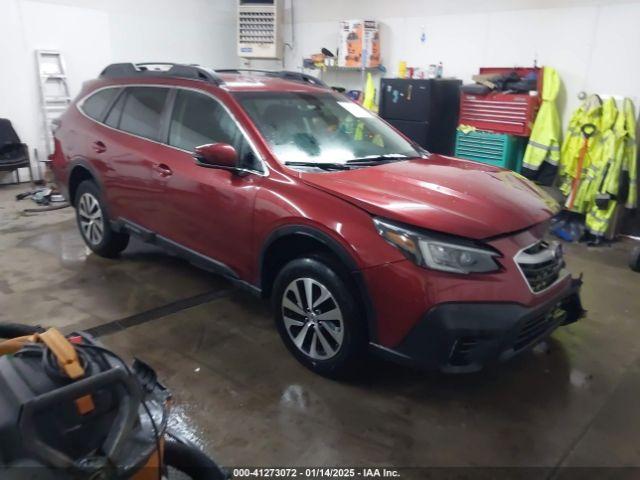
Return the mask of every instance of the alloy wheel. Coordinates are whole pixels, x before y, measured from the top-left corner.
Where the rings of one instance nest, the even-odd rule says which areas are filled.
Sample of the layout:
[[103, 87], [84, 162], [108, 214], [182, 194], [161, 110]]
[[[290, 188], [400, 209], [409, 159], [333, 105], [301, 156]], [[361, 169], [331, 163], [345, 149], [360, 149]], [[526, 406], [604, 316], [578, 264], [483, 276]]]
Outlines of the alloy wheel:
[[83, 236], [91, 245], [97, 245], [102, 242], [104, 235], [104, 219], [100, 205], [96, 197], [90, 193], [83, 193], [80, 198], [78, 204], [78, 212], [80, 225]]
[[285, 290], [282, 299], [282, 315], [285, 329], [295, 346], [304, 354], [314, 360], [326, 360], [336, 355], [342, 345], [344, 338], [344, 324], [341, 310], [336, 300], [330, 291], [322, 284], [311, 278], [297, 278], [290, 283]]

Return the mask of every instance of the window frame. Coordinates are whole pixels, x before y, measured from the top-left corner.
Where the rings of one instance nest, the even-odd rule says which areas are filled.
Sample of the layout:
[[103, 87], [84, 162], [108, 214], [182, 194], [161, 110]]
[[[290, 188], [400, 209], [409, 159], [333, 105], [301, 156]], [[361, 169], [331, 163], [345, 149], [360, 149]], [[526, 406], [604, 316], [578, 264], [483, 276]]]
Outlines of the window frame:
[[[210, 97], [219, 104], [230, 117], [248, 144], [253, 154], [260, 165], [260, 169], [238, 168], [237, 170], [244, 173], [249, 173], [264, 177], [269, 176], [269, 170], [263, 157], [245, 128], [225, 103], [212, 93], [208, 91], [196, 88], [159, 84], [152, 84], [136, 83], [134, 84], [111, 85], [99, 88], [86, 95], [76, 105], [77, 110], [88, 119], [104, 127], [130, 136], [162, 145], [166, 147], [193, 155], [192, 151], [185, 150], [169, 144], [168, 139], [171, 118], [178, 90], [192, 91]], [[151, 139], [120, 129], [118, 124], [118, 129], [105, 123], [106, 118], [120, 97], [127, 94], [130, 87], [149, 87], [169, 89], [161, 115], [157, 139]], [[116, 94], [102, 114], [99, 120], [91, 117], [81, 108], [87, 99], [99, 92], [107, 89], [117, 89], [121, 91]]]

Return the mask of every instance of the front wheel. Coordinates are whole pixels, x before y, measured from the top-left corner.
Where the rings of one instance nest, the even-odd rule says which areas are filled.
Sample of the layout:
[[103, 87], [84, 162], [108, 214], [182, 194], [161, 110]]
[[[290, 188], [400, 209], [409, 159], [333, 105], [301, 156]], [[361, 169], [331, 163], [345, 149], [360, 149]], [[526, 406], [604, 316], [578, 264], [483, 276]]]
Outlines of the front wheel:
[[276, 324], [283, 342], [300, 363], [316, 373], [333, 378], [343, 378], [352, 376], [359, 371], [366, 351], [366, 331], [356, 298], [355, 291], [346, 272], [332, 259], [319, 256], [311, 256], [290, 261], [279, 273], [274, 284], [272, 299]]
[[101, 256], [109, 258], [116, 256], [125, 249], [129, 241], [129, 237], [126, 233], [117, 232], [111, 228], [110, 221], [99, 189], [93, 181], [85, 180], [79, 185], [76, 193], [75, 202], [77, 224], [84, 241], [91, 250]]

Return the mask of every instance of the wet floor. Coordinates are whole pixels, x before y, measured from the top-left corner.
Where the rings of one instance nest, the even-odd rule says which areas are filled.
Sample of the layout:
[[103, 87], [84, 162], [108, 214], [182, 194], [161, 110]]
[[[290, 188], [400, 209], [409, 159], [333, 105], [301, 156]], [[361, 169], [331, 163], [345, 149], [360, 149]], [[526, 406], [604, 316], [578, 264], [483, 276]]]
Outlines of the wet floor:
[[266, 304], [248, 294], [233, 289], [226, 281], [200, 270], [153, 247], [134, 241], [119, 260], [105, 260], [89, 253], [80, 238], [70, 209], [29, 216], [19, 212], [33, 204], [13, 202], [17, 188], [0, 186], [0, 321], [31, 322], [69, 330], [93, 328], [107, 346], [126, 356], [137, 356], [154, 366], [175, 397], [172, 425], [226, 465], [279, 465], [320, 466], [353, 465], [428, 466], [640, 466], [640, 276], [626, 267], [630, 242], [598, 249], [569, 245], [566, 256], [573, 272], [584, 272], [583, 300], [589, 316], [580, 322], [556, 332], [550, 340], [512, 362], [478, 375], [452, 376], [428, 374], [372, 359], [367, 377], [350, 384], [329, 381], [305, 370], [287, 353], [274, 328]]

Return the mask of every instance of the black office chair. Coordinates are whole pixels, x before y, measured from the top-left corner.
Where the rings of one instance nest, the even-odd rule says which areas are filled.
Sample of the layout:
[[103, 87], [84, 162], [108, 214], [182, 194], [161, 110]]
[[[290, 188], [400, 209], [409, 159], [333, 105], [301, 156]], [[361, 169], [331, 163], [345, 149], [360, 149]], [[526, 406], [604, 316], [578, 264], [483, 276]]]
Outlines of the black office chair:
[[19, 168], [25, 167], [29, 168], [29, 173], [30, 181], [33, 181], [30, 165], [28, 146], [21, 142], [12, 125], [9, 120], [0, 118], [0, 172], [15, 172], [16, 183], [20, 183]]

